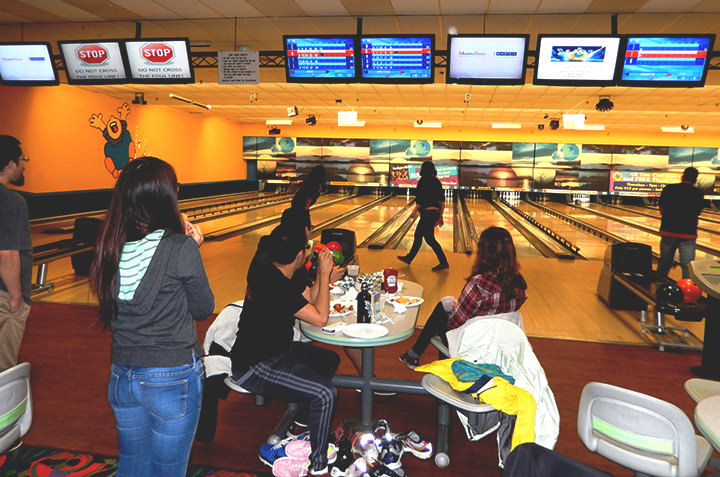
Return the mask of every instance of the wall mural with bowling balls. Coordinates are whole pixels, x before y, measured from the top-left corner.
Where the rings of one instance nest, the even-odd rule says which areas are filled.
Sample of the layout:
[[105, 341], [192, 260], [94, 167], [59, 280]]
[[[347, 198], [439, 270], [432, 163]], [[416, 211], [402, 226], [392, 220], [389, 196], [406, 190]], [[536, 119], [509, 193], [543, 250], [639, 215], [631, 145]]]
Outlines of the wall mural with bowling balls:
[[591, 191], [648, 194], [658, 194], [666, 184], [679, 181], [682, 170], [691, 165], [701, 170], [697, 185], [707, 194], [720, 193], [718, 148], [669, 147], [665, 146], [471, 141], [329, 138], [287, 138], [272, 137], [268, 138], [246, 138], [244, 159], [258, 161], [258, 179], [284, 178], [289, 179], [303, 177], [314, 165], [321, 164], [326, 168], [329, 181], [405, 187], [412, 187], [417, 184], [419, 168], [423, 161], [432, 160], [445, 187], [467, 187], [482, 188]]

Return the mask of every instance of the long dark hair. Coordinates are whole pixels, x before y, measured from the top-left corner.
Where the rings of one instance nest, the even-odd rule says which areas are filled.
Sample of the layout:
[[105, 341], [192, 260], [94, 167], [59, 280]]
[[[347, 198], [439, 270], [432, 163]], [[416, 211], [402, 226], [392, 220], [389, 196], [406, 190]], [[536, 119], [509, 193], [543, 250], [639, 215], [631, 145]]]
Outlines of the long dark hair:
[[434, 164], [431, 160], [429, 160], [422, 163], [419, 174], [422, 177], [437, 177], [437, 171]]
[[166, 162], [154, 157], [141, 157], [130, 162], [124, 167], [118, 178], [112, 194], [106, 218], [100, 230], [90, 273], [90, 288], [99, 301], [101, 318], [107, 327], [117, 314], [116, 288], [118, 268], [123, 246], [127, 242], [139, 240], [152, 231], [163, 229], [178, 233], [183, 233], [183, 225], [177, 202], [178, 183], [173, 167]]
[[510, 233], [502, 227], [492, 226], [483, 231], [478, 241], [478, 250], [469, 280], [475, 275], [487, 272], [491, 272], [496, 274], [500, 286], [504, 293], [509, 293], [515, 288], [526, 289], [527, 285], [519, 271], [520, 267], [517, 261], [515, 247]]

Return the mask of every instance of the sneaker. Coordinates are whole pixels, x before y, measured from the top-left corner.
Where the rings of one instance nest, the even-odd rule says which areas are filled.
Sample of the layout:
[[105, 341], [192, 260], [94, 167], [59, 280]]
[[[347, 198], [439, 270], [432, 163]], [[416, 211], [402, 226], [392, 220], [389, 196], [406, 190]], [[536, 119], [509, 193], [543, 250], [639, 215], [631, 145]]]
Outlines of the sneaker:
[[316, 470], [310, 470], [309, 473], [311, 475], [327, 475], [329, 474], [329, 470], [328, 466], [326, 466], [322, 469]]
[[431, 442], [424, 438], [414, 431], [408, 431], [408, 432], [396, 435], [396, 439], [402, 442], [403, 449], [410, 452], [417, 457], [421, 459], [427, 459], [431, 457], [433, 452], [433, 448]]
[[297, 459], [290, 457], [282, 457], [275, 461], [272, 467], [272, 472], [275, 477], [303, 477], [307, 475], [310, 462], [307, 460]]
[[[308, 459], [311, 453], [311, 444], [309, 440], [295, 440], [288, 443], [285, 447], [285, 452], [287, 456], [297, 459]], [[328, 463], [330, 464], [334, 463], [337, 457], [337, 449], [335, 445], [331, 443], [328, 444], [327, 455]]]
[[404, 449], [402, 442], [394, 439], [383, 441], [381, 450], [379, 454], [378, 461], [389, 469], [394, 470], [398, 469], [402, 466], [401, 461]]
[[434, 267], [432, 267], [432, 271], [438, 271], [442, 270], [447, 269], [449, 268], [449, 264], [446, 262], [438, 264]]
[[376, 440], [381, 442], [387, 440], [391, 440], [391, 436], [390, 427], [389, 423], [384, 419], [379, 419], [373, 424], [373, 428], [372, 433]]
[[261, 446], [259, 452], [259, 460], [269, 467], [273, 467], [274, 463], [279, 459], [287, 456], [285, 449], [285, 442], [280, 443], [275, 445], [267, 443]]
[[409, 265], [413, 261], [405, 255], [401, 256], [397, 256], [397, 259]]
[[417, 357], [411, 357], [408, 352], [406, 352], [400, 356], [399, 360], [407, 365], [410, 369], [415, 369], [418, 365], [419, 367], [419, 358]]

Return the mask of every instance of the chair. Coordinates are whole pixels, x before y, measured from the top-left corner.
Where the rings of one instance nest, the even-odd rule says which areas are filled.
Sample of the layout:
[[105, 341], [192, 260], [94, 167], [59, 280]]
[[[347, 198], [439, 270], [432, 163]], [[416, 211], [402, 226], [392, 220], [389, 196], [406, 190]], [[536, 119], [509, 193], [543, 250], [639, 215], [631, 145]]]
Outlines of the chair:
[[650, 396], [608, 384], [591, 382], [583, 388], [578, 411], [578, 434], [584, 445], [591, 451], [634, 471], [636, 477], [651, 475], [657, 477], [684, 477], [699, 476], [707, 465], [712, 453], [712, 446], [702, 437], [696, 435], [692, 423], [682, 410], [672, 404]]
[[30, 386], [30, 363], [25, 362], [8, 369], [0, 373], [0, 454], [4, 453], [27, 433], [32, 423], [32, 404]]
[[[554, 446], [559, 432], [559, 413], [553, 396], [544, 373], [522, 329], [513, 321], [504, 316], [491, 316], [474, 318], [458, 328], [447, 333], [449, 348], [442, 349], [437, 340], [432, 343], [439, 348], [440, 354], [452, 357], [459, 357], [477, 363], [496, 363], [505, 373], [515, 377], [515, 385], [524, 389], [532, 394], [537, 404], [537, 410], [535, 422], [535, 442], [551, 450]], [[455, 391], [443, 379], [431, 374], [422, 377], [421, 384], [426, 391], [438, 399], [438, 433], [435, 462], [438, 467], [446, 467], [450, 462], [448, 444], [449, 411], [450, 407], [456, 408], [469, 440], [479, 440], [500, 427], [499, 418], [490, 414], [501, 414], [491, 406], [477, 401], [469, 395]], [[473, 434], [469, 430], [482, 421], [485, 425], [483, 433]], [[502, 463], [502, 454], [499, 448], [500, 459]]]
[[[205, 443], [214, 441], [219, 399], [227, 399], [228, 389], [245, 394], [253, 394], [237, 384], [232, 378], [232, 372], [230, 354], [235, 338], [238, 327], [238, 322], [244, 301], [240, 300], [226, 306], [218, 315], [207, 330], [203, 344], [205, 355], [203, 359], [206, 378], [203, 393], [203, 399], [196, 440]], [[267, 440], [268, 443], [276, 444], [285, 437], [288, 430], [292, 424], [298, 408], [298, 403], [288, 403], [287, 410], [281, 420]], [[254, 398], [256, 406], [263, 406], [270, 401], [264, 396], [255, 393]]]
[[697, 403], [708, 397], [720, 394], [720, 381], [698, 378], [690, 378], [684, 384], [684, 388], [690, 397]]

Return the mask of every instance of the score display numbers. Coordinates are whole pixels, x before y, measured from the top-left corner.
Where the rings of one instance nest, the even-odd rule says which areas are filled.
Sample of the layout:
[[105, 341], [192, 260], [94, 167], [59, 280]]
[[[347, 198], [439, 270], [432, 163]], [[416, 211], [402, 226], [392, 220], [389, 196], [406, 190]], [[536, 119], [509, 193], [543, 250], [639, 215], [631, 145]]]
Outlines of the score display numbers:
[[361, 41], [361, 58], [362, 78], [366, 80], [386, 80], [395, 81], [410, 80], [431, 82], [433, 68], [433, 37], [363, 37]]
[[620, 80], [631, 82], [635, 81], [648, 82], [703, 82], [711, 41], [709, 37], [628, 37]]
[[287, 69], [288, 78], [318, 78], [355, 79], [355, 55], [353, 38], [286, 38], [285, 42]]

